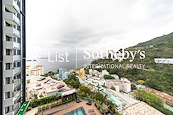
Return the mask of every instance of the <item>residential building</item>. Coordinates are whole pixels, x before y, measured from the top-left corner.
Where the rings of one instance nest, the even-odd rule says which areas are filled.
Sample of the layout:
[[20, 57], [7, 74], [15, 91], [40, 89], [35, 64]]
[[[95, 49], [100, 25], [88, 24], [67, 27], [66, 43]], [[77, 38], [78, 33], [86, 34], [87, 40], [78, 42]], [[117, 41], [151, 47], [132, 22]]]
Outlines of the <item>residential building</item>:
[[115, 86], [114, 82], [111, 80], [106, 80], [105, 85], [106, 87], [110, 88]]
[[123, 111], [122, 115], [164, 115], [164, 114], [154, 108], [147, 104], [143, 102], [138, 102], [140, 103], [133, 104], [132, 106], [128, 107]]
[[171, 106], [173, 106], [173, 96], [170, 95], [166, 93], [162, 92], [159, 91], [151, 88], [147, 89], [148, 91], [153, 93], [163, 100], [163, 102]]
[[102, 77], [104, 77], [104, 75], [109, 75], [109, 72], [106, 70], [102, 70]]
[[86, 77], [85, 76], [85, 72], [84, 68], [81, 68], [77, 70], [76, 73], [81, 79], [85, 79]]
[[26, 80], [25, 73], [25, 56], [26, 58], [25, 49], [25, 0], [1, 0], [0, 9], [0, 39], [0, 78], [1, 76], [0, 83], [1, 87], [0, 92], [0, 102], [1, 100], [0, 107], [0, 114], [3, 115], [16, 115], [21, 106], [25, 100], [25, 87], [26, 89], [25, 82], [25, 78]]
[[61, 67], [59, 70], [59, 76], [58, 77], [62, 79], [63, 73], [64, 75], [64, 71]]
[[115, 80], [119, 80], [119, 76], [115, 74], [111, 74], [111, 76], [115, 78]]
[[34, 66], [29, 65], [27, 66], [26, 67], [26, 75], [30, 76], [33, 75], [37, 76], [44, 75], [44, 67], [41, 65], [32, 65]]
[[123, 90], [124, 92], [129, 93], [131, 90], [131, 83], [123, 83]]
[[129, 80], [125, 78], [121, 78], [121, 80], [105, 80], [105, 86], [109, 88], [114, 87], [117, 92], [124, 91], [122, 92], [129, 93], [131, 90], [131, 84]]
[[173, 58], [156, 58], [154, 59], [155, 63], [162, 64], [173, 64]]
[[[54, 95], [59, 92], [65, 92], [66, 91], [70, 90], [69, 86], [68, 88], [67, 86], [63, 81], [59, 81], [55, 80], [50, 77], [45, 77], [45, 79], [41, 80], [39, 79], [43, 77], [41, 76], [30, 76], [28, 77], [27, 75], [27, 81], [26, 92], [27, 96], [26, 94], [26, 100], [29, 101], [33, 100], [34, 99], [40, 98], [40, 96], [43, 97], [47, 97], [53, 95]], [[63, 87], [58, 89], [59, 86], [63, 86]], [[60, 89], [64, 89], [61, 91], [60, 90]]]
[[61, 68], [59, 69], [59, 73], [58, 77], [62, 79], [62, 80], [67, 79], [70, 74], [70, 72], [67, 72]]

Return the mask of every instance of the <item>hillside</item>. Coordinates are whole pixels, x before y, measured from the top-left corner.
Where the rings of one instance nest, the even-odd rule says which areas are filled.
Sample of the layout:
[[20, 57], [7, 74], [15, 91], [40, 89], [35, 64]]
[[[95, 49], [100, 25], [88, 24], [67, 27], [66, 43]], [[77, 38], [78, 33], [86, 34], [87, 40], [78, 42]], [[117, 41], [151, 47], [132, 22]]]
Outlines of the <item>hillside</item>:
[[96, 69], [100, 71], [103, 69], [107, 69], [111, 74], [116, 74], [120, 76], [121, 77], [125, 77], [133, 81], [133, 80], [137, 81], [138, 80], [143, 80], [145, 85], [149, 86], [150, 87], [173, 95], [173, 65], [163, 64], [158, 64], [154, 63], [154, 58], [173, 58], [173, 33], [169, 33], [171, 34], [161, 36], [145, 42], [137, 44], [136, 46], [130, 47], [124, 50], [132, 51], [141, 50], [145, 51], [145, 54], [146, 58], [144, 59], [135, 58], [133, 62], [129, 62], [129, 60], [125, 60], [121, 62], [110, 60], [112, 59], [101, 59], [95, 60], [91, 63], [94, 64], [130, 64], [145, 64], [145, 69], [134, 69], [136, 68], [130, 69], [121, 69], [113, 68], [115, 69], [109, 68], [104, 68], [100, 69]]
[[173, 57], [173, 32], [167, 35], [165, 35], [158, 37], [157, 37], [151, 40], [141, 43], [140, 43], [135, 46], [128, 48], [129, 50], [131, 49], [135, 49], [137, 48], [142, 49], [146, 51], [147, 57], [151, 57], [152, 58], [156, 57], [165, 58], [169, 58]]

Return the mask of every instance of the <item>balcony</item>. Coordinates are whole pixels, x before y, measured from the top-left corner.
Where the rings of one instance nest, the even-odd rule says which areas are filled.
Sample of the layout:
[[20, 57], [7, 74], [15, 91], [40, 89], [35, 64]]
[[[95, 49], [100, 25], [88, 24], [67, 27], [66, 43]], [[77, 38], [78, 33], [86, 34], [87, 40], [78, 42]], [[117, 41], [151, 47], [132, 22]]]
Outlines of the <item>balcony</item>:
[[12, 13], [6, 12], [4, 12], [4, 15], [5, 21], [12, 25], [16, 25], [20, 26], [20, 21], [17, 16]]
[[20, 43], [18, 43], [11, 41], [4, 41], [4, 48], [8, 49], [12, 49], [16, 48], [20, 49]]
[[21, 79], [15, 79], [14, 82], [15, 87], [14, 85], [14, 87], [16, 91], [21, 89]]
[[21, 59], [22, 58], [18, 55], [6, 55], [8, 56], [4, 56], [4, 62], [14, 63], [12, 62], [17, 61]]
[[5, 99], [4, 102], [4, 106], [9, 106], [13, 105], [15, 100], [14, 99], [12, 96], [11, 98]]
[[21, 70], [21, 68], [20, 67], [16, 67], [16, 68], [8, 70], [4, 70], [3, 74], [5, 77], [14, 76], [14, 74], [16, 74], [20, 72]]
[[9, 92], [11, 91], [12, 93], [14, 90], [14, 86], [15, 88], [14, 84], [6, 84], [8, 85], [4, 85], [3, 89], [4, 87], [4, 91]]
[[20, 108], [20, 104], [18, 103], [16, 104], [15, 104], [13, 108], [14, 112], [14, 115], [17, 115], [17, 111], [18, 112]]
[[14, 104], [18, 103], [21, 98], [21, 91], [20, 91], [14, 95]]
[[9, 113], [5, 114], [6, 115], [16, 115], [12, 109]]
[[20, 37], [20, 32], [16, 29], [12, 27], [10, 27], [4, 26], [4, 33], [9, 36], [12, 37]]
[[5, 3], [5, 8], [11, 12], [14, 13], [20, 13], [20, 9], [16, 2], [13, 0], [5, 0], [4, 3], [5, 1], [4, 5]]

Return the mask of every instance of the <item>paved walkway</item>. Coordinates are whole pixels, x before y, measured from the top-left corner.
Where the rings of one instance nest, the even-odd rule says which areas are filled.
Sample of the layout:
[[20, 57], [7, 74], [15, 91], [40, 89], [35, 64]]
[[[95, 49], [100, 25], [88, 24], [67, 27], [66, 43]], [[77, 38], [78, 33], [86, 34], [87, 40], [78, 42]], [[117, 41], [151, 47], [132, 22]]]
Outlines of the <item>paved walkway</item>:
[[26, 115], [36, 115], [34, 114], [38, 112], [38, 108], [36, 108], [38, 107], [34, 108], [29, 111], [24, 114]]
[[[55, 107], [51, 109], [49, 109], [45, 111], [44, 111], [42, 115], [50, 115], [48, 114], [55, 115], [62, 115], [66, 113], [70, 112], [78, 108], [83, 107], [85, 111], [87, 114], [88, 115], [90, 115], [92, 113], [96, 113], [96, 115], [101, 115], [100, 111], [95, 107], [94, 102], [91, 106], [87, 105], [86, 104], [87, 101], [83, 101], [79, 103], [77, 103], [74, 101], [66, 104], [64, 104], [60, 106]], [[95, 111], [93, 112], [88, 112], [89, 109], [93, 109]]]

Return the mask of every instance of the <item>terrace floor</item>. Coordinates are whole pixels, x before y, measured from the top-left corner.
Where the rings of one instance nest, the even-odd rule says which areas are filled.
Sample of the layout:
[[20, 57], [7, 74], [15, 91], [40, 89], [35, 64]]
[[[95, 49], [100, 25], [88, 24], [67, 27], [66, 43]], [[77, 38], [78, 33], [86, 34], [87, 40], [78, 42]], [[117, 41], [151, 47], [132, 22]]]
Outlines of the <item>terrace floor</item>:
[[[86, 105], [87, 101], [83, 101], [79, 103], [75, 103], [77, 102], [75, 101], [65, 104], [64, 104], [60, 106], [59, 106], [46, 110], [42, 112], [42, 115], [62, 115], [72, 111], [78, 108], [83, 107], [87, 115], [93, 115], [91, 114], [95, 113], [95, 115], [101, 115], [100, 111], [96, 108], [94, 103], [91, 104], [93, 105]], [[89, 112], [90, 109], [92, 109], [95, 111], [93, 112]]]

